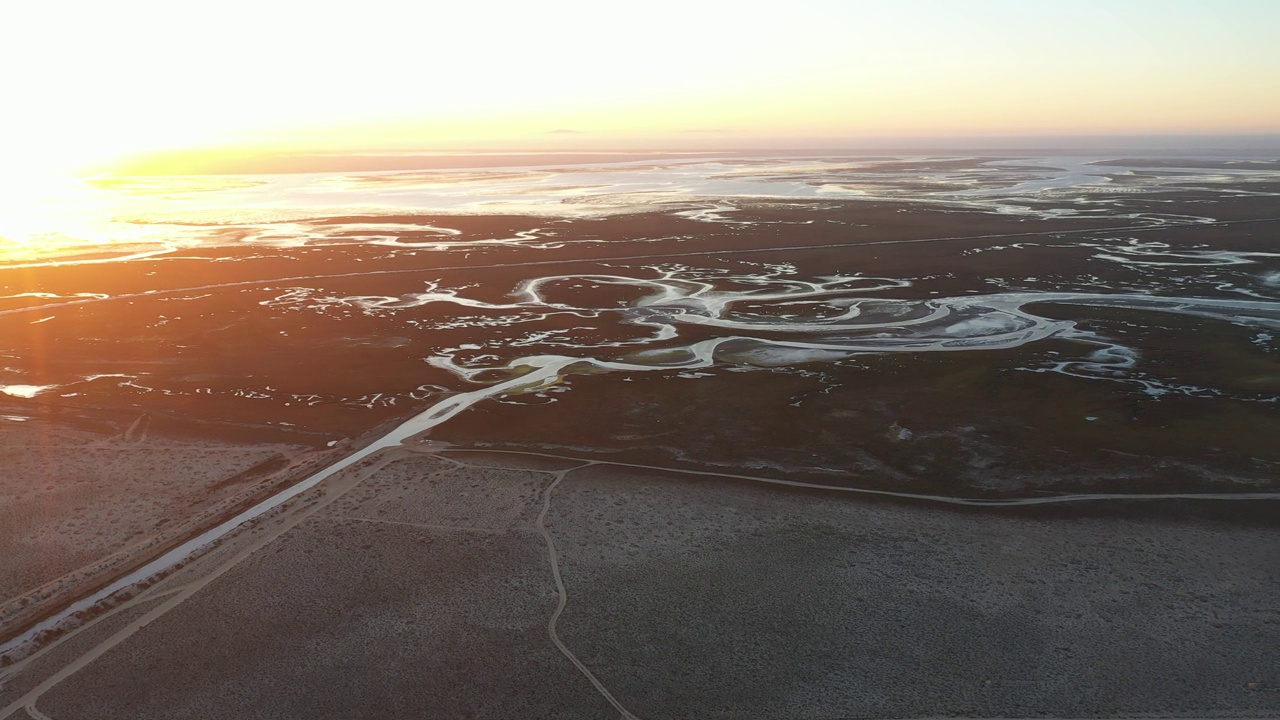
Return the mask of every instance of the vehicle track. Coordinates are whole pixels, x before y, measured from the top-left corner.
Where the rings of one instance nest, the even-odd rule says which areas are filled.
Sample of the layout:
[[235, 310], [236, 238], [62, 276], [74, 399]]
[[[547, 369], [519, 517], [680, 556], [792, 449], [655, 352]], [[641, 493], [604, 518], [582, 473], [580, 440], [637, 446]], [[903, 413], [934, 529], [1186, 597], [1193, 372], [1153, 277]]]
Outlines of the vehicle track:
[[557, 629], [557, 623], [568, 602], [568, 594], [559, 567], [559, 556], [554, 540], [546, 526], [545, 521], [550, 508], [553, 491], [570, 471], [596, 464], [588, 460], [582, 465], [558, 471], [538, 471], [551, 473], [555, 478], [543, 492], [543, 503], [542, 508], [535, 522], [536, 529], [542, 536], [546, 544], [548, 558], [558, 595], [557, 605], [548, 621], [547, 632], [553, 644], [591, 683], [596, 689], [620, 714], [624, 720], [641, 720], [623, 705], [592, 672], [568, 647], [560, 638]]
[[[31, 690], [0, 710], [0, 720], [11, 717], [16, 711], [33, 706], [42, 695], [87, 666], [146, 626], [182, 603], [236, 566], [242, 561], [334, 502], [387, 465], [404, 456], [394, 450], [352, 476], [325, 488], [322, 495], [315, 503], [290, 509], [279, 524], [197, 579], [183, 585], [163, 603], [129, 624], [72, 661]], [[43, 649], [25, 660], [29, 662], [47, 651]]]
[[872, 495], [974, 507], [1008, 507], [1117, 500], [1125, 501], [1192, 500], [1217, 501], [1280, 500], [1280, 492], [1204, 493], [1095, 493], [1052, 495], [1017, 498], [980, 498], [924, 494], [841, 486], [748, 475], [667, 467], [661, 466], [603, 460], [529, 451], [449, 447], [438, 452], [445, 453], [467, 453], [524, 455], [582, 462], [586, 465], [608, 465], [648, 470], [751, 481], [774, 485], [856, 494]]

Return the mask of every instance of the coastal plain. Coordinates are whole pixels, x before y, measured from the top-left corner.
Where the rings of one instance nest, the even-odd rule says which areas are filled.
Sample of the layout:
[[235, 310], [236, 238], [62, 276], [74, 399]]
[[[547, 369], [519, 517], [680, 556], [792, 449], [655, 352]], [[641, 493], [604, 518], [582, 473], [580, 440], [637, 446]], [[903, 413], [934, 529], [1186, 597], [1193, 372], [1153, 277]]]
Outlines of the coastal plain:
[[[1280, 558], [1277, 547], [1280, 452], [1280, 261], [1275, 167], [1243, 160], [974, 158], [656, 160], [652, 165], [254, 177], [175, 191], [168, 179], [122, 180], [102, 191], [159, 197], [183, 210], [121, 219], [137, 242], [0, 265], [0, 549], [5, 553], [0, 626], [0, 717], [532, 717], [1273, 716], [1280, 712]], [[484, 208], [450, 206], [466, 196], [486, 199]]]
[[[1084, 716], [1137, 714], [1262, 717], [1272, 714], [1280, 632], [1272, 600], [1280, 589], [1274, 553], [1275, 529], [1161, 519], [1033, 518], [851, 500], [757, 483], [522, 455], [445, 451], [437, 456], [401, 455], [336, 497], [322, 497], [298, 510], [308, 517], [165, 614], [142, 617], [137, 632], [40, 698], [38, 711], [50, 717], [385, 717], [390, 714], [442, 717], [607, 717], [619, 714], [547, 640], [547, 624], [558, 598], [537, 516], [543, 504], [567, 599], [556, 633], [632, 717]], [[217, 556], [149, 592], [159, 598], [227, 560]]]

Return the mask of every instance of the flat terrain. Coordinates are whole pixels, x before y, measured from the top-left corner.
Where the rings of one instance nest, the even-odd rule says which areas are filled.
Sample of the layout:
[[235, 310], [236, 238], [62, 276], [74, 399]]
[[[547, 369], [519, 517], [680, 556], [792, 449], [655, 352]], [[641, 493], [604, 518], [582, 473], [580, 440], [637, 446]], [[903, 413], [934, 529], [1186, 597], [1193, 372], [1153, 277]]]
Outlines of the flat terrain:
[[653, 158], [652, 164], [490, 168], [198, 178], [121, 178], [96, 185], [113, 239], [0, 263], [0, 717], [631, 717], [1280, 716], [1280, 441], [1280, 180], [1272, 159], [901, 157], [873, 158]]
[[78, 429], [62, 423], [34, 420], [12, 424], [0, 437], [0, 557], [4, 558], [4, 574], [0, 576], [0, 627], [18, 626], [39, 618], [65, 599], [116, 576], [197, 528], [202, 517], [216, 517], [220, 509], [259, 494], [270, 481], [307, 454], [307, 448], [284, 444], [239, 444], [163, 436], [141, 429], [150, 425], [145, 418], [114, 435]]
[[[345, 717], [606, 717], [619, 714], [546, 635], [558, 596], [542, 526], [552, 541], [568, 600], [555, 628], [565, 645], [627, 712], [637, 717], [806, 718], [882, 716], [1273, 716], [1280, 711], [1280, 617], [1273, 601], [1280, 589], [1275, 528], [1153, 518], [1024, 518], [997, 510], [963, 511], [862, 501], [832, 493], [512, 454], [445, 452], [437, 458], [394, 451], [356, 484], [358, 472], [265, 526], [303, 519], [273, 542], [253, 532], [146, 592], [155, 597], [200, 586], [184, 603], [134, 620], [148, 623], [68, 679], [38, 694], [37, 712], [53, 718]], [[232, 551], [261, 547], [204, 586]], [[5, 690], [0, 703], [30, 703], [25, 680]], [[556, 478], [543, 523], [538, 515]]]
[[147, 539], [150, 531], [163, 527], [173, 519], [215, 504], [257, 478], [251, 471], [258, 467], [265, 470], [297, 447], [277, 445], [231, 447], [223, 444], [153, 440], [133, 446], [114, 446], [91, 441], [69, 442], [65, 437], [55, 444], [26, 443], [5, 449], [2, 462], [5, 466], [3, 494], [7, 497], [4, 522], [0, 522], [0, 552], [5, 556], [8, 573], [0, 585], [0, 598], [7, 600], [25, 589], [85, 565], [133, 541]]

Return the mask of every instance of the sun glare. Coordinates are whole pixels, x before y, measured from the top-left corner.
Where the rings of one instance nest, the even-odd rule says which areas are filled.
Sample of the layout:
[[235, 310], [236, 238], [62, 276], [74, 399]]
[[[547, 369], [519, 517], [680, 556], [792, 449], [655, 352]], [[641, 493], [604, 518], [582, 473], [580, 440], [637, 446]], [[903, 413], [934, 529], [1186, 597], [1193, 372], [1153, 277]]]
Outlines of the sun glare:
[[[235, 0], [201, 16], [199, 28], [180, 26], [172, 5], [154, 0], [123, 0], [119, 3], [83, 3], [73, 24], [59, 3], [25, 3], [6, 10], [0, 64], [15, 71], [5, 77], [6, 110], [0, 117], [0, 239], [6, 252], [39, 252], [67, 234], [86, 231], [76, 204], [90, 196], [78, 178], [106, 170], [130, 169], [155, 175], [193, 173], [235, 166], [237, 158], [259, 154], [456, 150], [644, 150], [816, 147], [898, 138], [1272, 132], [1280, 120], [1274, 33], [1280, 13], [1268, 11], [1247, 27], [1208, 7], [1176, 13], [1152, 12], [1155, 3], [1015, 4], [979, 23], [966, 5], [941, 3], [841, 3], [818, 0], [765, 12], [764, 5], [659, 1], [646, 13], [612, 17], [586, 2], [443, 7], [379, 1], [359, 12], [296, 12], [288, 5]], [[1151, 40], [1193, 30], [1198, 41], [1184, 53]], [[196, 37], [256, 52], [213, 52]], [[656, 37], [683, 51], [659, 52]], [[528, 52], [528, 38], [540, 38], [538, 52]], [[1088, 38], [1068, 47], [1058, 37]], [[424, 50], [423, 27], [432, 37]]]
[[67, 200], [75, 194], [76, 179], [72, 177], [7, 170], [0, 178], [0, 192], [5, 198], [5, 203], [0, 206], [0, 242], [4, 243], [3, 251], [6, 256], [19, 252], [29, 252], [38, 248], [41, 238], [55, 234]]
[[5, 201], [0, 204], [0, 261], [25, 262], [72, 252], [83, 252], [85, 248], [118, 242], [120, 238], [110, 230], [116, 196], [102, 192], [89, 185], [82, 171], [70, 162], [48, 162], [46, 158], [36, 158], [28, 162], [8, 165], [0, 175], [0, 193]]

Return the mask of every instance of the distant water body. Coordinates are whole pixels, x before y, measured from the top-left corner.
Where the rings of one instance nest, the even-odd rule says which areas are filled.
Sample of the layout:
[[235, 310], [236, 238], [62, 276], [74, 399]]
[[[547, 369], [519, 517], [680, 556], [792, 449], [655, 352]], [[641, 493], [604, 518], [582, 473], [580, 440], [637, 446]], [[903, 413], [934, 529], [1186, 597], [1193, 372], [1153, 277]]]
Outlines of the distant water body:
[[[1246, 152], [1206, 157], [1203, 153], [1183, 162], [1125, 161], [1114, 155], [956, 155], [674, 156], [500, 156], [480, 155], [432, 156], [430, 169], [362, 170], [273, 174], [104, 177], [86, 180], [14, 212], [0, 213], [0, 263], [7, 265], [58, 262], [103, 262], [142, 258], [193, 248], [223, 245], [284, 246], [361, 242], [395, 243], [404, 224], [380, 225], [378, 218], [411, 215], [524, 215], [575, 218], [655, 211], [677, 213], [708, 222], [731, 221], [735, 202], [902, 201], [1038, 217], [1099, 216], [1111, 196], [1156, 190], [1169, 191], [1243, 179], [1280, 177], [1277, 161]], [[332, 218], [361, 218], [360, 222], [333, 223]], [[440, 243], [448, 243], [450, 232], [440, 229]], [[1195, 220], [1184, 215], [1164, 220]]]

